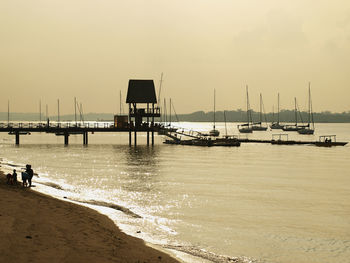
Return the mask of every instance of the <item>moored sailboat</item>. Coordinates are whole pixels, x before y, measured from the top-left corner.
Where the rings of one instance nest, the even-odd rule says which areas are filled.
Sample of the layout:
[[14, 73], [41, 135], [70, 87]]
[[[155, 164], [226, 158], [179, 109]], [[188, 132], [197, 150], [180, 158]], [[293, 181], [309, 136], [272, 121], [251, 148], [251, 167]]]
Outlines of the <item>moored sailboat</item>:
[[271, 129], [281, 129], [285, 126], [283, 124], [282, 126], [279, 122], [280, 118], [279, 117], [280, 111], [279, 106], [280, 108], [280, 97], [278, 92], [278, 105], [277, 118], [277, 122], [272, 122], [272, 124], [270, 126]]
[[[263, 103], [262, 99], [262, 95], [260, 92], [260, 107], [259, 118], [259, 122], [257, 122], [253, 123], [252, 128], [253, 131], [265, 131], [267, 130], [267, 126], [263, 126], [262, 123], [262, 107]], [[266, 115], [265, 117], [265, 123], [266, 121]]]
[[304, 127], [298, 130], [298, 133], [301, 134], [306, 135], [310, 135], [314, 134], [314, 121], [313, 117], [312, 108], [311, 94], [310, 83], [309, 84], [309, 94], [308, 111], [308, 124]]
[[220, 132], [216, 129], [215, 124], [215, 108], [216, 92], [214, 88], [214, 116], [213, 125], [213, 129], [209, 131], [209, 135], [215, 137], [219, 136]]
[[247, 105], [247, 123], [243, 124], [241, 124], [237, 126], [240, 133], [252, 133], [253, 131], [251, 121], [252, 123], [252, 120], [250, 108], [249, 99], [248, 90], [248, 86], [246, 86]]
[[294, 108], [295, 112], [295, 124], [293, 125], [286, 125], [281, 129], [284, 131], [297, 131], [305, 126], [298, 126], [297, 109], [297, 105], [296, 98], [294, 98], [295, 110]]

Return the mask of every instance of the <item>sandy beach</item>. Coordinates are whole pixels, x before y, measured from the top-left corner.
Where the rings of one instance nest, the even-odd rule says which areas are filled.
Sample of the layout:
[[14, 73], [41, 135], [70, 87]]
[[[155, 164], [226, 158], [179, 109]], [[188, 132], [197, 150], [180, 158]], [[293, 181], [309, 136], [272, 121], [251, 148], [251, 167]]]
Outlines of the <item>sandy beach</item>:
[[164, 262], [175, 263], [179, 261], [162, 252], [145, 245], [143, 240], [129, 236], [119, 230], [117, 226], [107, 217], [91, 209], [68, 202], [62, 201], [34, 191], [29, 188], [23, 188], [20, 183], [13, 185], [6, 184], [5, 176], [0, 170], [0, 262], [16, 263], [25, 262], [76, 262], [97, 262], [101, 263], [114, 262], [128, 262], [139, 263]]

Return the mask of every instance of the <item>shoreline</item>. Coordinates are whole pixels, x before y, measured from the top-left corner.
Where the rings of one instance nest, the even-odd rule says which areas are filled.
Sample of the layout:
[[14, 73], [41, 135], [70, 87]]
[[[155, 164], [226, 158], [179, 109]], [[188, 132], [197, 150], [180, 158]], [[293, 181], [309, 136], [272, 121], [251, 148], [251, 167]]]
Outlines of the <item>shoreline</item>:
[[162, 251], [148, 245], [141, 239], [130, 236], [121, 231], [109, 217], [87, 207], [55, 198], [27, 188], [23, 188], [20, 182], [15, 185], [7, 185], [5, 174], [0, 170], [0, 202], [1, 206], [0, 219], [0, 225], [2, 230], [0, 234], [0, 262], [86, 262], [146, 262], [162, 262], [177, 263], [181, 261]]

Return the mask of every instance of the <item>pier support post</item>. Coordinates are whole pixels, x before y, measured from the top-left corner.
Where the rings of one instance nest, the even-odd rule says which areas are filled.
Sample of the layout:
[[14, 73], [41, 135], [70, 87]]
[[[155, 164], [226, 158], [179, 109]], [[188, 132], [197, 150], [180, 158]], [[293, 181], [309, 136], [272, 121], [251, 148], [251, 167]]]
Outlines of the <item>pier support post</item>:
[[88, 145], [88, 132], [86, 132], [85, 139], [85, 145]]
[[152, 133], [151, 131], [152, 135], [152, 146], [154, 146], [154, 103], [152, 103], [152, 120], [151, 125]]
[[131, 146], [131, 144], [132, 138], [131, 140], [132, 135], [131, 128], [129, 131], [129, 146]]
[[132, 138], [131, 123], [131, 115], [130, 117], [131, 113], [131, 105], [129, 102], [129, 146], [131, 146], [132, 139], [131, 136]]
[[149, 146], [149, 130], [147, 130], [147, 146]]
[[149, 121], [149, 116], [148, 118], [149, 110], [149, 103], [147, 103], [147, 146], [149, 146], [149, 126], [150, 128]]
[[66, 132], [64, 134], [64, 144], [67, 145], [69, 144], [69, 134], [70, 133]]
[[134, 137], [134, 146], [138, 145], [137, 144], [137, 133], [136, 128], [135, 126]]
[[86, 145], [88, 144], [88, 132], [83, 132], [83, 144]]
[[152, 147], [154, 144], [154, 135], [153, 126], [152, 129], [151, 135], [152, 139]]
[[19, 145], [19, 138], [20, 140], [19, 132], [17, 132], [16, 131], [15, 136], [16, 145]]

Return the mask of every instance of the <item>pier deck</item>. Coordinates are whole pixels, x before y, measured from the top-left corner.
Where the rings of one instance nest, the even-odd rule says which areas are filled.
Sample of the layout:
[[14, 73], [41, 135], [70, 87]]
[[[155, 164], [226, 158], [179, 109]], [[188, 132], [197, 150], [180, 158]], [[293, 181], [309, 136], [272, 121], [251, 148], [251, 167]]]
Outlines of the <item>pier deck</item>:
[[66, 123], [61, 122], [59, 123], [17, 123], [0, 123], [0, 132], [5, 132], [11, 135], [16, 135], [16, 144], [18, 145], [20, 141], [20, 135], [24, 135], [29, 134], [36, 132], [41, 133], [51, 133], [57, 136], [64, 136], [64, 142], [67, 146], [69, 142], [68, 140], [69, 136], [79, 134], [83, 135], [83, 144], [88, 144], [88, 133], [103, 132], [145, 132], [153, 132], [157, 130], [157, 126], [147, 125], [142, 125], [136, 128], [132, 126], [130, 127], [116, 127], [111, 123], [102, 122], [77, 123], [66, 122]]

